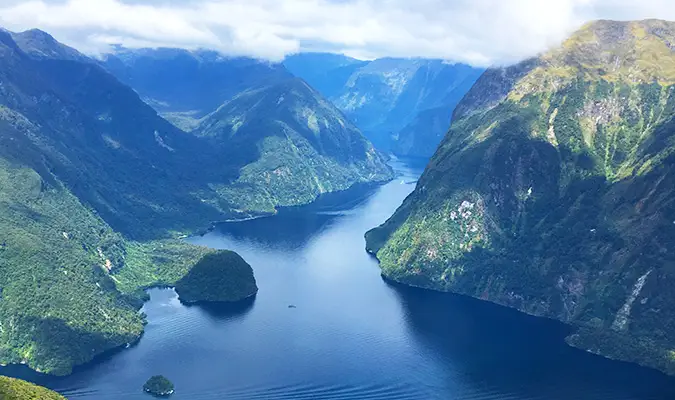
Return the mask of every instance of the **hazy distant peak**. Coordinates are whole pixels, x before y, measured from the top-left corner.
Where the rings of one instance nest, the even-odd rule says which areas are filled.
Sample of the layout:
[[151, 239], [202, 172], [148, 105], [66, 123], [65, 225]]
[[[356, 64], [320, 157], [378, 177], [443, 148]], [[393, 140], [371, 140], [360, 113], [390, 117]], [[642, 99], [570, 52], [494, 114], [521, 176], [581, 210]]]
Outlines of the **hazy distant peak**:
[[31, 29], [18, 33], [10, 32], [10, 34], [20, 49], [33, 58], [44, 59], [58, 59], [91, 62], [91, 59], [72, 48], [59, 42], [49, 34], [39, 29]]

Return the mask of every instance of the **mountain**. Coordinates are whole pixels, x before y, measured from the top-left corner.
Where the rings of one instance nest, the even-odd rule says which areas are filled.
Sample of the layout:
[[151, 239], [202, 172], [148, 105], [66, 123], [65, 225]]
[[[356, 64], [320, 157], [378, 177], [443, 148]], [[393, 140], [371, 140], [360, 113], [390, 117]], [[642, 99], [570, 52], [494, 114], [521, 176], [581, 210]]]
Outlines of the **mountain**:
[[[194, 150], [207, 156], [209, 146], [177, 129], [161, 118], [132, 91], [93, 63], [60, 58], [59, 45], [52, 51], [41, 50], [38, 54], [24, 52], [8, 32], [0, 32], [0, 194], [0, 363], [23, 363], [37, 370], [54, 374], [68, 374], [73, 366], [87, 362], [99, 353], [137, 341], [143, 330], [143, 316], [137, 312], [145, 296], [141, 288], [158, 284], [171, 285], [187, 273], [210, 250], [165, 238], [171, 234], [170, 229], [185, 229], [192, 212], [204, 223], [221, 214], [209, 208], [185, 190], [196, 190], [198, 179], [210, 175], [194, 165]], [[173, 223], [154, 224], [156, 219], [171, 218]]]
[[18, 47], [27, 54], [34, 58], [41, 59], [57, 59], [87, 62], [94, 62], [76, 50], [57, 41], [53, 37], [47, 33], [38, 29], [32, 29], [26, 31], [17, 33], [13, 32], [8, 32]]
[[[200, 139], [216, 157], [209, 157], [220, 164], [233, 164], [237, 166], [237, 176], [224, 182], [209, 181], [209, 186], [221, 197], [211, 202], [220, 202], [226, 198], [228, 210], [242, 211], [242, 216], [263, 212], [274, 212], [276, 207], [306, 204], [325, 192], [345, 190], [355, 184], [384, 181], [391, 178], [391, 171], [384, 159], [352, 124], [330, 103], [304, 82], [290, 74], [283, 66], [240, 57], [225, 57], [209, 51], [192, 52], [178, 49], [151, 49], [129, 50], [121, 49], [113, 55], [108, 56], [103, 66], [128, 82], [145, 98], [164, 105], [164, 116], [175, 121], [190, 115], [191, 121], [182, 127]], [[222, 165], [208, 167], [214, 171], [222, 171]]]
[[370, 63], [367, 61], [362, 61], [343, 55], [328, 53], [298, 53], [300, 54], [289, 55], [284, 59], [283, 64], [290, 73], [305, 80], [311, 86], [328, 98], [334, 98], [340, 96], [347, 82], [352, 74], [359, 69]]
[[430, 157], [448, 129], [453, 109], [478, 78], [483, 70], [460, 64], [451, 64], [438, 60], [385, 58], [367, 62], [361, 62], [341, 56], [331, 56], [319, 53], [305, 53], [287, 58], [283, 63], [291, 72], [307, 81], [326, 96], [356, 124], [377, 147], [402, 155]]
[[675, 300], [671, 289], [675, 283], [675, 196], [675, 23], [655, 20], [635, 22], [598, 21], [587, 25], [554, 50], [514, 66], [487, 70], [455, 109], [453, 123], [413, 192], [385, 224], [367, 234], [368, 250], [378, 256], [384, 276], [406, 284], [467, 295], [517, 309], [533, 315], [557, 319], [578, 328], [567, 340], [573, 346], [612, 358], [634, 362], [675, 375]]
[[254, 202], [258, 209], [273, 211], [275, 205], [291, 206], [310, 202], [319, 194], [347, 189], [355, 182], [365, 183], [390, 179], [390, 171], [386, 166], [385, 161], [368, 140], [363, 137], [358, 129], [316, 91], [301, 79], [289, 78], [275, 84], [242, 92], [204, 119], [194, 133], [212, 144], [214, 148], [226, 148], [236, 153], [259, 155], [241, 170], [239, 177], [230, 188], [222, 188], [227, 191], [236, 190], [242, 194], [240, 202], [235, 201], [235, 206], [242, 207]]
[[199, 120], [242, 91], [272, 83], [290, 76], [283, 66], [243, 57], [225, 57], [214, 51], [202, 50], [190, 51], [170, 48], [148, 49], [133, 49], [117, 48], [114, 53], [105, 55], [101, 63], [103, 67], [124, 83], [135, 89], [144, 100], [170, 121], [185, 130], [192, 130]]
[[[205, 189], [210, 183], [224, 183], [236, 178], [242, 162], [240, 158], [216, 152], [207, 144], [179, 130], [157, 115], [156, 111], [141, 101], [136, 93], [95, 64], [55, 58], [35, 58], [24, 52], [7, 36], [2, 56], [0, 76], [4, 82], [12, 83], [3, 88], [2, 103], [13, 115], [11, 124], [17, 131], [15, 135], [35, 147], [32, 168], [43, 168], [42, 177], [54, 175], [64, 182], [78, 199], [92, 206], [102, 218], [116, 230], [136, 239], [154, 238], [169, 230], [189, 230], [196, 217], [202, 227], [222, 217], [227, 208], [208, 205], [205, 200], [217, 202], [218, 195]], [[16, 146], [14, 157], [24, 163], [28, 159], [28, 146]], [[205, 190], [201, 201], [193, 195]], [[200, 162], [195, 164], [195, 155], [200, 155]], [[224, 155], [229, 162], [222, 161]]]
[[[313, 145], [326, 147], [317, 151], [333, 169], [320, 176], [289, 176], [276, 187], [257, 192], [240, 179], [251, 167], [269, 175], [277, 166], [255, 164], [260, 158], [272, 162], [274, 157], [263, 157], [257, 145], [248, 145], [245, 139], [232, 146], [226, 141], [185, 133], [161, 117], [133, 91], [92, 60], [72, 52], [43, 32], [32, 31], [16, 34], [0, 30], [0, 218], [0, 363], [23, 363], [42, 372], [60, 375], [106, 351], [135, 342], [142, 335], [144, 319], [138, 310], [146, 296], [142, 289], [156, 285], [173, 285], [213, 251], [174, 239], [206, 228], [215, 221], [275, 212], [275, 206], [306, 204], [328, 189], [345, 189], [358, 183], [389, 179], [391, 171], [357, 131], [332, 127], [315, 133]], [[322, 137], [324, 133], [346, 139], [355, 153], [347, 155], [329, 145], [346, 143]], [[323, 187], [303, 188], [308, 179], [323, 183]], [[246, 117], [266, 119], [265, 113]], [[270, 139], [281, 134], [270, 130]], [[298, 169], [307, 175], [316, 170]], [[293, 162], [310, 162], [298, 157]], [[305, 143], [297, 142], [299, 151]]]

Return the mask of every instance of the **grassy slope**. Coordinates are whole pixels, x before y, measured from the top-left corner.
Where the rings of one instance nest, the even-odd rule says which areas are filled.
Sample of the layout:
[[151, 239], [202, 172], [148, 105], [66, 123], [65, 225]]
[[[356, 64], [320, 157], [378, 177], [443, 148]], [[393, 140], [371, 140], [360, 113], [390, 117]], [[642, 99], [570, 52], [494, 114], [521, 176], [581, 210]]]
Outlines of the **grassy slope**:
[[519, 309], [532, 314], [556, 318], [582, 327], [578, 334], [569, 338], [569, 343], [610, 357], [637, 362], [674, 374], [675, 301], [668, 294], [675, 281], [674, 259], [668, 250], [674, 248], [674, 203], [675, 95], [671, 86], [675, 80], [675, 55], [669, 45], [675, 37], [675, 25], [658, 21], [623, 23], [602, 21], [584, 27], [559, 48], [540, 57], [502, 71], [487, 71], [457, 110], [455, 122], [412, 195], [385, 225], [367, 234], [369, 250], [378, 254], [385, 275], [403, 282], [429, 288], [459, 292]]
[[42, 387], [17, 379], [1, 376], [0, 377], [0, 399], [5, 400], [65, 400], [65, 398], [57, 393]]

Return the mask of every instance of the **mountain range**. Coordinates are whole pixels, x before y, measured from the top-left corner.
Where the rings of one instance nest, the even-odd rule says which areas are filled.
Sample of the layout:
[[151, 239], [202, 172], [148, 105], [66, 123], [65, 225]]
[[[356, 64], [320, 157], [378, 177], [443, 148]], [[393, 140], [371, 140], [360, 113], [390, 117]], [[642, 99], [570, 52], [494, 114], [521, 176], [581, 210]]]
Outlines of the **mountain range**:
[[89, 58], [38, 30], [16, 33], [0, 30], [0, 363], [23, 363], [44, 373], [65, 374], [107, 350], [133, 343], [142, 335], [144, 319], [138, 310], [147, 296], [143, 290], [154, 285], [173, 285], [214, 251], [177, 240], [210, 227], [212, 222], [274, 214], [279, 207], [308, 204], [322, 194], [389, 180], [393, 175], [385, 156], [372, 145], [402, 155], [432, 157], [415, 190], [388, 221], [366, 234], [367, 250], [379, 259], [384, 277], [403, 284], [463, 294], [569, 324], [576, 330], [566, 339], [570, 345], [611, 358], [634, 362], [675, 375], [675, 300], [670, 291], [675, 282], [675, 92], [675, 22], [650, 20], [633, 22], [597, 21], [586, 25], [554, 49], [514, 65], [482, 69], [435, 60], [385, 58], [367, 62], [325, 53], [300, 53], [278, 64], [202, 50], [117, 48], [101, 60]]
[[371, 61], [360, 61], [344, 56], [319, 53], [302, 53], [285, 58], [284, 64], [289, 71], [305, 80], [328, 98], [355, 123], [378, 148], [403, 156], [430, 157], [447, 131], [454, 108], [482, 73], [483, 69], [438, 60], [422, 59], [384, 58]]
[[[307, 204], [323, 193], [347, 189], [353, 185], [391, 180], [392, 173], [384, 158], [336, 109], [302, 81], [282, 69], [249, 60], [200, 57], [201, 67], [229, 77], [232, 71], [249, 71], [248, 78], [233, 78], [203, 98], [190, 90], [201, 90], [202, 74], [191, 70], [182, 90], [165, 90], [144, 80], [156, 102], [120, 81], [97, 62], [60, 43], [44, 32], [35, 30], [18, 33], [0, 31], [0, 197], [0, 363], [24, 363], [37, 370], [62, 375], [104, 351], [136, 341], [143, 331], [143, 318], [137, 311], [146, 296], [142, 289], [154, 285], [172, 285], [212, 250], [187, 244], [174, 238], [207, 229], [213, 222], [275, 213], [277, 207]], [[203, 119], [189, 134], [161, 117], [150, 104], [165, 102], [169, 110], [199, 109]]]

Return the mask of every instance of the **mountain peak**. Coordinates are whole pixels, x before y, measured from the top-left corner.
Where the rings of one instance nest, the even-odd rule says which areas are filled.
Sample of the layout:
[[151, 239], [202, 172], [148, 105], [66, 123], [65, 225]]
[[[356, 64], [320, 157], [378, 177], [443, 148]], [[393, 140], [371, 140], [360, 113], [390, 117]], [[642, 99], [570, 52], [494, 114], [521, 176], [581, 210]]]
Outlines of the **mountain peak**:
[[32, 28], [34, 29], [30, 29], [17, 33], [17, 35], [28, 37], [28, 36], [36, 38], [40, 38], [54, 42], [56, 42], [56, 41], [53, 36], [48, 33], [37, 28]]
[[586, 79], [612, 81], [618, 80], [636, 83], [649, 83], [655, 81], [665, 84], [675, 83], [675, 23], [661, 20], [621, 21], [600, 20], [586, 24], [558, 47], [540, 57], [542, 63], [553, 72], [559, 75], [578, 75], [582, 70]]
[[59, 42], [51, 35], [39, 29], [31, 29], [17, 33], [10, 33], [13, 39], [21, 50], [33, 58], [42, 59], [50, 59], [73, 60], [85, 62], [92, 62], [89, 58], [72, 48]]

